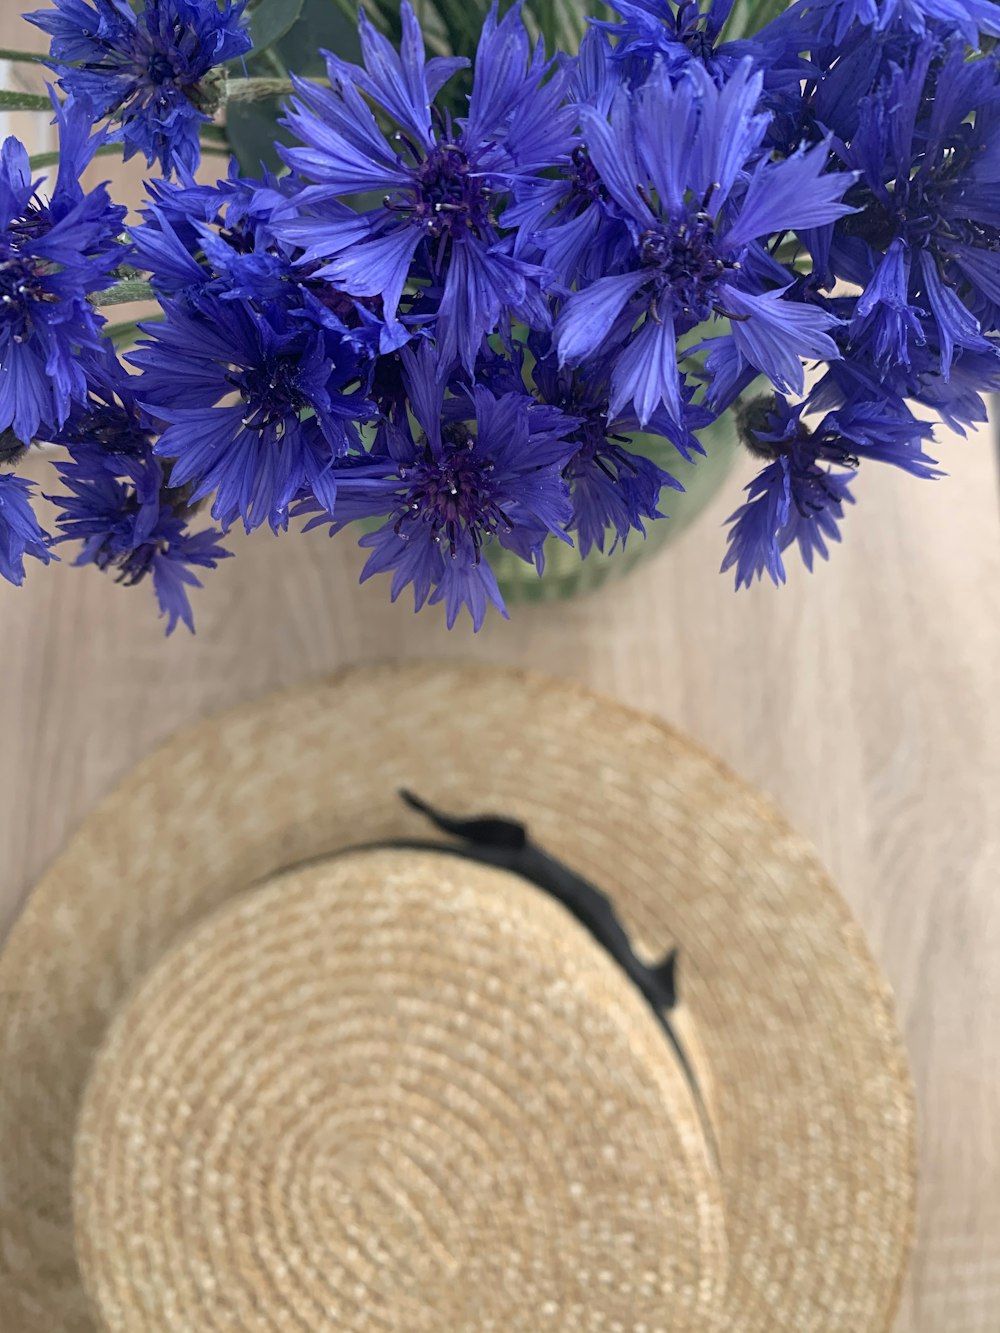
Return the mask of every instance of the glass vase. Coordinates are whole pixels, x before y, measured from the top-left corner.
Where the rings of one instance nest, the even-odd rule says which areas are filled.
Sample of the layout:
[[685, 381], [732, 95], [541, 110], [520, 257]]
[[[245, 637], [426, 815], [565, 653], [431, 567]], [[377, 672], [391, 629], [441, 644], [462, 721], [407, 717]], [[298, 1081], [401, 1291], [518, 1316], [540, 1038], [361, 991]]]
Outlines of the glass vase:
[[633, 435], [631, 449], [652, 458], [681, 482], [685, 491], [663, 490], [660, 507], [668, 517], [646, 523], [647, 535], [632, 533], [624, 547], [619, 543], [610, 553], [592, 549], [584, 561], [576, 548], [551, 537], [546, 543], [544, 575], [540, 578], [533, 567], [495, 543], [488, 548], [488, 556], [507, 604], [565, 599], [587, 593], [624, 574], [671, 543], [696, 520], [726, 482], [738, 450], [735, 426], [729, 413], [698, 434], [707, 454], [688, 464], [668, 442], [657, 436]]

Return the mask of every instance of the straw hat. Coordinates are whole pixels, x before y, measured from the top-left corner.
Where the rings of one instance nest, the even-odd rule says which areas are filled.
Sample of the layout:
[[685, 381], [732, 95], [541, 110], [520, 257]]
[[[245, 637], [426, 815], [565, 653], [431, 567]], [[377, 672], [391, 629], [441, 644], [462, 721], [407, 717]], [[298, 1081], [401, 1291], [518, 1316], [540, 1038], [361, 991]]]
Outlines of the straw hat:
[[[892, 1321], [913, 1228], [913, 1097], [888, 993], [848, 912], [809, 850], [756, 794], [663, 724], [571, 686], [498, 670], [432, 666], [361, 668], [197, 724], [147, 759], [85, 823], [30, 898], [0, 957], [0, 1329], [23, 1333], [337, 1329], [350, 1333], [576, 1332], [886, 1333]], [[496, 815], [525, 824], [531, 845], [606, 893], [628, 937], [601, 930], [533, 883], [514, 853], [453, 854], [508, 827], [486, 821], [454, 826], [472, 842], [437, 832], [397, 794], [407, 787], [450, 816]], [[683, 1008], [663, 1014], [649, 964], [678, 948]]]

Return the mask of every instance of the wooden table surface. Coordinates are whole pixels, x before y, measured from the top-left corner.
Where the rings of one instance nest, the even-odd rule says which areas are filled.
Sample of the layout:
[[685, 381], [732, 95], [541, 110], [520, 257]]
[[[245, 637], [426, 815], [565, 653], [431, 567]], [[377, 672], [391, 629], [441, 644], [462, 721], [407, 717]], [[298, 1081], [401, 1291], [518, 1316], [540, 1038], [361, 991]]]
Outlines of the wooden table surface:
[[[952, 476], [934, 484], [868, 467], [855, 489], [860, 502], [847, 516], [845, 545], [813, 577], [794, 567], [783, 591], [761, 586], [737, 596], [717, 571], [723, 548], [722, 521], [736, 504], [741, 474], [693, 529], [622, 582], [574, 602], [515, 609], [510, 624], [495, 619], [476, 637], [464, 625], [449, 634], [437, 607], [415, 617], [403, 602], [391, 607], [383, 579], [358, 587], [359, 554], [347, 536], [331, 543], [323, 534], [232, 538], [236, 559], [225, 562], [196, 597], [197, 636], [163, 637], [149, 588], [122, 589], [92, 569], [34, 565], [20, 591], [0, 582], [0, 936], [33, 883], [82, 817], [137, 760], [181, 725], [248, 698], [357, 662], [434, 656], [516, 664], [583, 681], [675, 722], [770, 794], [792, 823], [811, 838], [863, 924], [893, 987], [918, 1089], [921, 1117], [920, 1215], [917, 1248], [898, 1325], [899, 1333], [998, 1333], [1000, 1325], [1000, 572], [996, 453], [986, 432], [967, 440], [945, 439], [937, 453]], [[0, 45], [28, 46], [32, 33], [7, 11], [0, 19]], [[25, 474], [49, 482], [46, 460], [36, 455]], [[29, 131], [36, 149], [46, 134], [36, 118]]]

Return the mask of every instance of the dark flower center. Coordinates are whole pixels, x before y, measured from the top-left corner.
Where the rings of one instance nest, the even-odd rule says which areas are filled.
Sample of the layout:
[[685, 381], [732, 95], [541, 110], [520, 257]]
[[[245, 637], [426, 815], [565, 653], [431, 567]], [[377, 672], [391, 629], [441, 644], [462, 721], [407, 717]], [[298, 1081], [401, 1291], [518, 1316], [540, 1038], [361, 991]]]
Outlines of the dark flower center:
[[587, 478], [595, 467], [613, 484], [618, 485], [624, 476], [633, 475], [637, 472], [635, 464], [617, 440], [627, 443], [625, 437], [608, 437], [602, 428], [595, 422], [579, 431], [573, 439], [580, 441], [580, 447], [562, 472], [569, 481]]
[[714, 43], [711, 37], [703, 30], [690, 30], [683, 35], [683, 41], [694, 57], [707, 62], [714, 56]]
[[830, 503], [839, 501], [839, 493], [827, 473], [818, 465], [821, 459], [851, 469], [858, 469], [859, 459], [851, 453], [849, 443], [845, 438], [811, 431], [797, 416], [781, 418], [774, 396], [764, 395], [740, 402], [735, 411], [737, 435], [753, 457], [772, 463], [783, 457], [789, 460], [795, 479], [792, 494], [799, 512], [804, 518], [822, 510]]
[[574, 194], [585, 196], [588, 200], [597, 201], [607, 200], [608, 196], [606, 188], [603, 184], [586, 148], [581, 145], [573, 149], [572, 158], [573, 170], [572, 183]]
[[672, 220], [644, 231], [639, 240], [640, 263], [651, 271], [655, 300], [668, 295], [672, 309], [696, 321], [708, 319], [714, 307], [718, 284], [727, 270], [738, 266], [723, 259], [718, 252], [713, 224], [707, 213], [700, 212], [677, 221]]
[[161, 52], [153, 52], [147, 63], [147, 73], [150, 80], [154, 85], [159, 86], [175, 77], [175, 70], [173, 64], [166, 55]]
[[234, 252], [240, 255], [248, 255], [254, 253], [256, 249], [256, 239], [253, 231], [241, 222], [239, 225], [232, 227], [220, 226], [218, 235]]
[[100, 445], [110, 453], [124, 455], [144, 457], [148, 452], [153, 438], [152, 433], [143, 428], [137, 414], [115, 403], [100, 403], [72, 418], [64, 436], [67, 443], [79, 442], [90, 445]]
[[933, 164], [922, 158], [911, 167], [909, 178], [891, 180], [876, 194], [869, 184], [860, 181], [847, 192], [844, 200], [859, 211], [844, 218], [841, 224], [846, 234], [862, 237], [877, 251], [885, 251], [896, 238], [901, 237], [913, 248], [932, 246], [946, 253], [953, 242], [995, 250], [1000, 249], [1000, 232], [996, 227], [954, 216], [964, 193], [963, 183], [974, 160], [974, 154], [967, 140], [968, 125], [961, 127], [953, 142], [943, 147]]
[[276, 428], [278, 439], [282, 437], [288, 418], [305, 406], [307, 401], [298, 384], [298, 368], [296, 362], [287, 356], [247, 370], [238, 377], [231, 377], [230, 381], [238, 388], [246, 407], [242, 423], [248, 430], [263, 431], [272, 427]]
[[481, 175], [475, 172], [464, 149], [458, 143], [444, 142], [435, 146], [414, 171], [414, 202], [407, 208], [431, 236], [456, 235], [468, 230], [480, 235], [489, 225], [490, 192]]
[[498, 532], [510, 532], [512, 523], [494, 498], [492, 480], [493, 460], [478, 455], [475, 438], [464, 424], [445, 428], [443, 452], [436, 458], [427, 447], [423, 459], [400, 467], [400, 476], [408, 488], [404, 502], [404, 510], [393, 529], [401, 539], [407, 540], [423, 531], [424, 525], [429, 525], [433, 543], [447, 545], [452, 559], [457, 557], [463, 533], [469, 535], [478, 565], [484, 541]]
[[808, 520], [823, 512], [832, 506], [836, 509], [842, 504], [842, 496], [829, 471], [812, 463], [795, 470], [794, 483], [791, 489], [792, 499], [801, 518]]
[[45, 300], [48, 296], [42, 283], [43, 273], [27, 259], [15, 254], [0, 262], [0, 318], [11, 330], [14, 342], [22, 342], [27, 335], [24, 326], [29, 317], [32, 304]]

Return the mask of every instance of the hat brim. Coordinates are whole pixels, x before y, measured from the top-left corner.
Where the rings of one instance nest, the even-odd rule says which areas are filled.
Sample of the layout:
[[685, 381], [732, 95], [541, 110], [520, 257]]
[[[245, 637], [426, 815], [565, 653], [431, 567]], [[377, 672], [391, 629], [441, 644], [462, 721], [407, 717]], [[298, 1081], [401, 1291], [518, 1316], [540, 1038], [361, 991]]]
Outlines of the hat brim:
[[720, 1158], [730, 1270], [722, 1327], [746, 1333], [883, 1333], [892, 1323], [913, 1230], [915, 1177], [913, 1093], [888, 991], [850, 914], [814, 855], [760, 797], [696, 747], [659, 722], [571, 685], [498, 669], [421, 665], [352, 669], [329, 681], [274, 695], [194, 726], [146, 759], [82, 826], [30, 898], [0, 958], [0, 1325], [25, 1333], [92, 1328], [74, 1256], [71, 1187], [75, 1119], [95, 1052], [120, 1002], [180, 935], [228, 897], [290, 865], [365, 843], [426, 836], [426, 826], [396, 795], [408, 787], [446, 811], [499, 813], [524, 821], [534, 840], [610, 894], [640, 953], [652, 959], [679, 944], [685, 1001], [696, 1022]]

